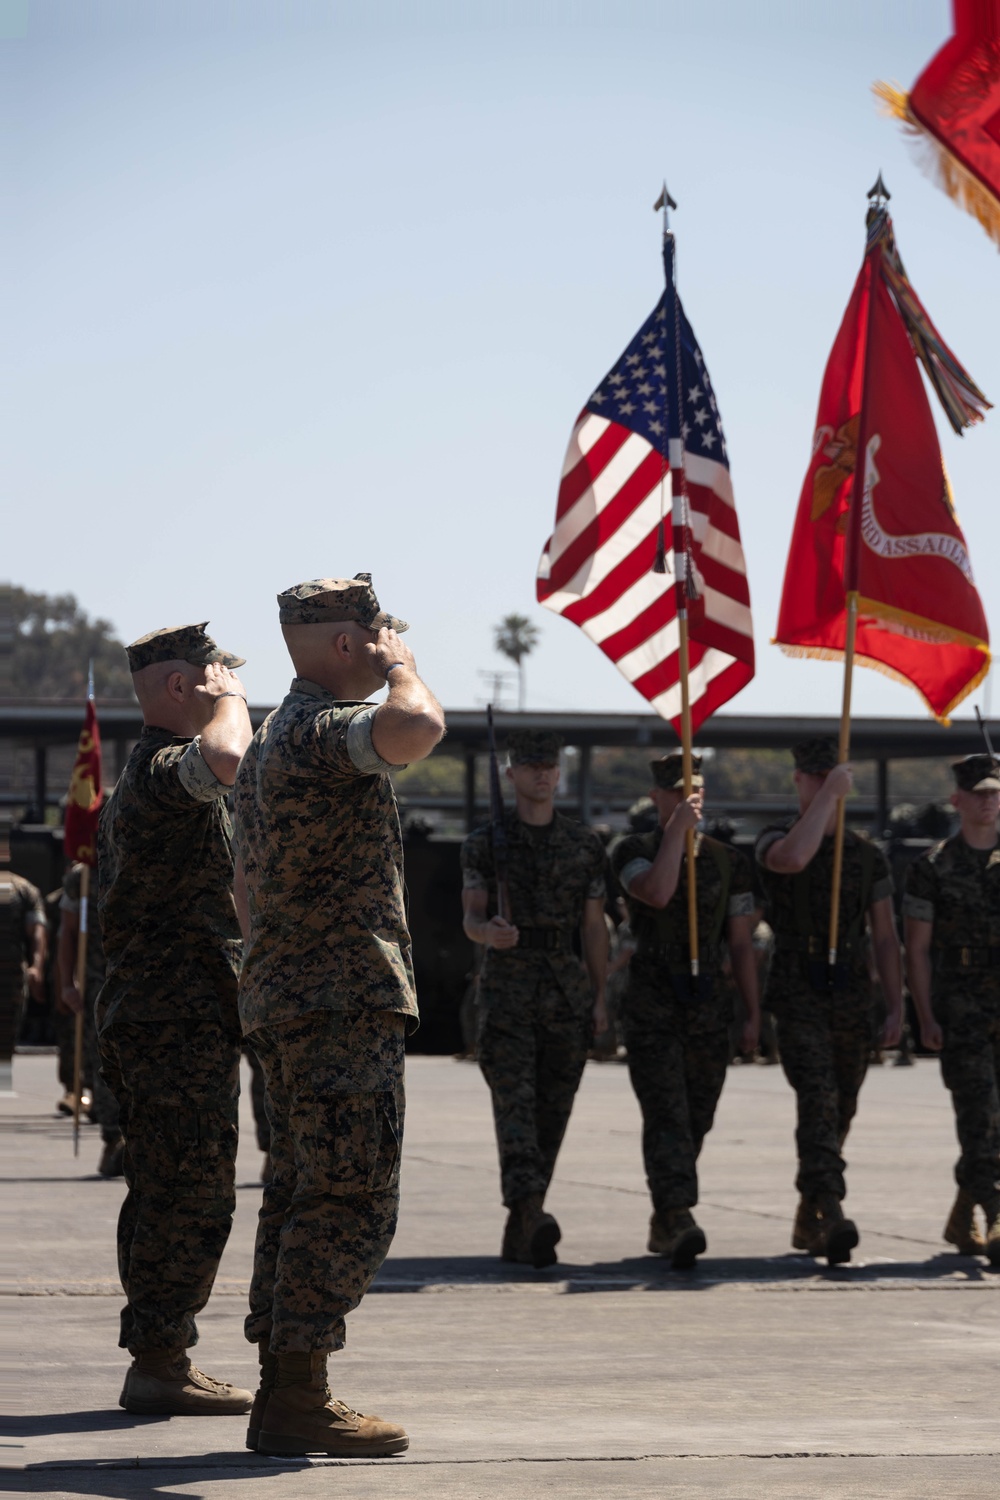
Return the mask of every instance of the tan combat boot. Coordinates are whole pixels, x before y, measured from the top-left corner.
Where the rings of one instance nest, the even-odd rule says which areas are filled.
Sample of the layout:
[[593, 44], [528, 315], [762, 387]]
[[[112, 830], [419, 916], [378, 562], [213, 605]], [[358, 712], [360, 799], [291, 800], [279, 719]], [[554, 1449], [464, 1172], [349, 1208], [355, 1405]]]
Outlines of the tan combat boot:
[[992, 1266], [1000, 1266], [1000, 1193], [993, 1193], [982, 1204], [986, 1218], [987, 1231], [985, 1245], [985, 1252]]
[[654, 1212], [650, 1222], [650, 1230], [647, 1248], [650, 1252], [670, 1259], [672, 1270], [686, 1270], [692, 1267], [697, 1256], [707, 1249], [706, 1237], [687, 1208], [668, 1211], [662, 1216]]
[[146, 1415], [212, 1415], [243, 1414], [251, 1409], [253, 1398], [251, 1392], [210, 1378], [192, 1364], [184, 1349], [150, 1351], [137, 1354], [127, 1374], [118, 1404], [131, 1413]]
[[976, 1211], [977, 1205], [971, 1193], [960, 1187], [943, 1232], [943, 1237], [946, 1242], [955, 1246], [962, 1255], [979, 1255], [986, 1253], [986, 1242], [976, 1223]]
[[803, 1247], [815, 1258], [826, 1258], [830, 1267], [850, 1261], [852, 1250], [859, 1244], [859, 1234], [853, 1221], [845, 1218], [839, 1200], [832, 1196], [824, 1196], [816, 1201], [817, 1215], [815, 1226], [808, 1236], [808, 1241]]
[[535, 1194], [516, 1200], [510, 1208], [502, 1242], [501, 1257], [506, 1261], [529, 1265], [540, 1270], [557, 1262], [555, 1247], [561, 1237], [561, 1231], [554, 1217], [543, 1210], [543, 1195]]
[[302, 1456], [318, 1453], [341, 1457], [382, 1457], [401, 1453], [408, 1448], [408, 1438], [403, 1428], [376, 1417], [360, 1414], [331, 1396], [326, 1376], [326, 1352], [278, 1354], [275, 1384], [266, 1404], [256, 1450], [264, 1454]]
[[267, 1341], [261, 1341], [258, 1345], [258, 1355], [260, 1367], [260, 1374], [258, 1390], [254, 1396], [249, 1418], [246, 1440], [246, 1448], [256, 1450], [258, 1446], [263, 1416], [277, 1377], [277, 1357], [271, 1353]]
[[808, 1250], [816, 1234], [818, 1215], [818, 1209], [814, 1200], [801, 1196], [799, 1201], [792, 1232], [792, 1248], [799, 1250]]

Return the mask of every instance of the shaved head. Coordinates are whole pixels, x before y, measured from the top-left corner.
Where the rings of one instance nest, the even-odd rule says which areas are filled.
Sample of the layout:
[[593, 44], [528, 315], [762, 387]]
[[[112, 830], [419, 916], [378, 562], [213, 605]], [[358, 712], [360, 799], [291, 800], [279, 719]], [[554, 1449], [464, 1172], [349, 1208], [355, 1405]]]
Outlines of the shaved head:
[[280, 628], [297, 674], [315, 679], [318, 670], [328, 669], [335, 643], [340, 636], [347, 635], [358, 649], [375, 638], [375, 632], [354, 621], [338, 621], [325, 623], [293, 624], [282, 624]]

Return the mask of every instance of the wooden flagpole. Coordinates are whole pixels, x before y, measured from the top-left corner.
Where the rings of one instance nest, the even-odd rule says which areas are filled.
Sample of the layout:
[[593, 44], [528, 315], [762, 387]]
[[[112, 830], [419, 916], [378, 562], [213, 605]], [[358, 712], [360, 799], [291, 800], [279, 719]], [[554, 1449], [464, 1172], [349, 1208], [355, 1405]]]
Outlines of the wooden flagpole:
[[[845, 646], [845, 667], [838, 749], [838, 763], [842, 764], [848, 762], [850, 750], [850, 727], [852, 686], [857, 617], [857, 592], [850, 592], [847, 601], [847, 632]], [[839, 916], [846, 812], [846, 798], [842, 797], [838, 802], [834, 842], [828, 953], [828, 962], [832, 970], [837, 961]]]
[[[876, 240], [874, 253], [870, 244], [866, 246], [866, 255], [872, 254], [866, 327], [866, 341], [856, 454], [845, 553], [845, 599], [847, 614], [844, 663], [845, 667], [838, 749], [838, 764], [849, 761], [851, 700], [857, 624], [858, 602], [857, 578], [861, 504], [864, 490], [868, 436], [867, 409], [873, 313], [881, 254]], [[846, 796], [838, 800], [834, 842], [828, 949], [831, 982], [838, 955], [838, 935], [846, 814]], [[868, 193], [869, 206], [865, 228], [871, 231], [890, 196], [879, 173], [876, 183]]]
[[82, 1085], [83, 1042], [86, 999], [86, 974], [88, 931], [88, 911], [90, 880], [90, 866], [84, 863], [81, 870], [80, 902], [75, 982], [82, 1005], [75, 1018], [75, 1035], [73, 1081], [74, 1104], [73, 1125], [73, 1141], [74, 1155], [78, 1157]]
[[[679, 650], [678, 659], [681, 696], [681, 725], [683, 794], [686, 801], [693, 793], [692, 738], [689, 680], [688, 591], [689, 583], [687, 550], [679, 565], [675, 548], [674, 565], [678, 604]], [[698, 982], [700, 955], [698, 925], [695, 833], [688, 828], [685, 838], [690, 971], [694, 987]], [[671, 484], [671, 522], [674, 541], [679, 529], [686, 541], [689, 526], [683, 452], [680, 323], [675, 282], [669, 287], [673, 295], [676, 383], [677, 420], [681, 458], [681, 528], [674, 525], [673, 514], [675, 496]], [[661, 485], [661, 513], [654, 571], [665, 573], [665, 523], [662, 498], [669, 472], [670, 423], [669, 418], [669, 383], [664, 381], [664, 445]], [[678, 207], [663, 182], [661, 194], [654, 206], [654, 211], [663, 210], [663, 247], [671, 238], [667, 213]]]
[[[692, 739], [689, 685], [689, 653], [687, 608], [678, 611], [679, 631], [679, 660], [681, 693], [683, 790], [685, 801], [693, 792]], [[690, 973], [693, 981], [697, 982], [699, 974], [699, 944], [696, 871], [695, 832], [690, 828], [686, 830], [685, 845], [688, 877], [687, 883]]]

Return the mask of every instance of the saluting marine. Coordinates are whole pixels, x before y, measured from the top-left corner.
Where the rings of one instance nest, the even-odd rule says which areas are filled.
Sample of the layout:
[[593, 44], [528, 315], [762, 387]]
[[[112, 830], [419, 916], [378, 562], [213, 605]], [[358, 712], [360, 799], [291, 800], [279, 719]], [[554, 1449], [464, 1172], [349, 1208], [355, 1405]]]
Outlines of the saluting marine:
[[851, 767], [838, 763], [836, 741], [823, 737], [802, 741], [793, 748], [794, 778], [801, 812], [789, 827], [765, 829], [757, 840], [756, 857], [769, 903], [775, 946], [764, 1002], [776, 1017], [781, 1064], [797, 1096], [798, 1204], [791, 1244], [833, 1264], [847, 1261], [859, 1238], [855, 1224], [843, 1215], [846, 1165], [842, 1153], [877, 1033], [868, 962], [868, 934], [887, 1009], [880, 1039], [886, 1047], [898, 1044], [902, 1023], [901, 962], [892, 906], [892, 879], [885, 857], [871, 841], [845, 829], [836, 961], [833, 974], [828, 959], [834, 839], [838, 803], [852, 788]]
[[185, 1351], [197, 1341], [196, 1315], [207, 1302], [231, 1228], [235, 1199], [240, 1040], [236, 990], [241, 944], [233, 891], [231, 828], [226, 801], [251, 730], [244, 688], [234, 671], [244, 660], [222, 651], [199, 624], [152, 632], [126, 648], [145, 727], [102, 811], [98, 839], [98, 902], [107, 970], [96, 1011], [102, 1069], [119, 1105], [127, 1188], [118, 1223], [118, 1263], [127, 1303], [121, 1314], [120, 1344], [134, 1355], [119, 1403], [129, 1411], [147, 1414], [221, 1414], [247, 1411], [252, 1393], [212, 1379], [193, 1366]]
[[[400, 827], [389, 770], [424, 758], [445, 732], [441, 708], [420, 678], [401, 634], [408, 625], [381, 610], [368, 573], [348, 579], [319, 579], [297, 585], [278, 596], [279, 622], [296, 674], [288, 694], [255, 734], [236, 779], [237, 892], [247, 946], [239, 990], [241, 1024], [266, 1076], [271, 1168], [259, 1216], [245, 1337], [259, 1346], [260, 1382], [250, 1417], [247, 1446], [265, 1453], [385, 1456], [405, 1450], [409, 1441], [403, 1428], [333, 1399], [327, 1381], [327, 1356], [345, 1345], [345, 1317], [358, 1305], [388, 1252], [397, 1222], [404, 1111], [404, 1040], [417, 1023], [411, 947], [405, 914]], [[388, 696], [380, 706], [364, 701], [388, 683]]]
[[[515, 791], [515, 807], [505, 809], [510, 918], [498, 914], [497, 877], [489, 826], [472, 832], [462, 845], [464, 931], [471, 940], [487, 947], [479, 980], [477, 1058], [491, 1093], [500, 1162], [502, 1197], [508, 1213], [501, 1249], [502, 1259], [543, 1267], [554, 1263], [561, 1228], [543, 1206], [594, 1031], [606, 1031], [605, 992], [608, 940], [605, 918], [604, 850], [598, 835], [554, 810], [554, 798], [559, 779], [560, 740], [550, 732], [518, 731], [507, 735], [508, 777]], [[574, 938], [581, 931], [584, 963], [575, 956]]]
[[704, 791], [700, 757], [694, 757], [693, 793], [685, 799], [682, 756], [676, 753], [650, 762], [654, 782], [650, 794], [659, 819], [655, 831], [625, 835], [611, 849], [611, 867], [626, 893], [636, 950], [631, 960], [622, 1018], [630, 1076], [643, 1116], [643, 1157], [653, 1208], [647, 1249], [670, 1259], [674, 1269], [687, 1269], [706, 1248], [706, 1237], [691, 1213], [698, 1200], [697, 1159], [714, 1118], [730, 1058], [731, 998], [727, 987], [719, 983], [723, 941], [728, 943], [733, 975], [748, 1013], [741, 1040], [747, 1053], [756, 1047], [759, 1025], [757, 970], [752, 944], [753, 891], [747, 858], [730, 846], [700, 833], [694, 838], [699, 945], [699, 975], [691, 978], [688, 915], [688, 866], [685, 851], [686, 833], [700, 822]]
[[[908, 979], [925, 1047], [941, 1051], [942, 1075], [953, 1099], [960, 1154], [955, 1170], [958, 1191], [943, 1237], [965, 1254], [987, 1254], [992, 1264], [1000, 1266], [1000, 847], [996, 825], [1000, 808], [1000, 763], [987, 753], [968, 756], [952, 767], [957, 786], [951, 800], [959, 815], [959, 831], [918, 858], [907, 870], [903, 908]], [[976, 1222], [976, 1208], [981, 1205], [987, 1218], [985, 1239]]]

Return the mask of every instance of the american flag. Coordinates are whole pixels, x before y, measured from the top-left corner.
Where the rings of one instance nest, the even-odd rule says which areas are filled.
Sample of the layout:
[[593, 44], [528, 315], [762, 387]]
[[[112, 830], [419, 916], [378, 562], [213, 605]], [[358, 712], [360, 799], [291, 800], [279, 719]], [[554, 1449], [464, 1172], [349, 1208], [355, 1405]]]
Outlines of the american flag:
[[[705, 363], [676, 293], [673, 274], [673, 235], [665, 236], [666, 290], [658, 305], [586, 403], [570, 438], [558, 497], [555, 528], [543, 551], [537, 578], [537, 600], [581, 627], [661, 716], [680, 728], [678, 604], [687, 598], [690, 646], [689, 687], [693, 730], [752, 679], [755, 659], [747, 577], [720, 415]], [[666, 574], [654, 571], [661, 516], [665, 516]]]

